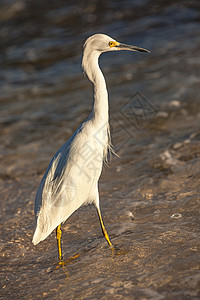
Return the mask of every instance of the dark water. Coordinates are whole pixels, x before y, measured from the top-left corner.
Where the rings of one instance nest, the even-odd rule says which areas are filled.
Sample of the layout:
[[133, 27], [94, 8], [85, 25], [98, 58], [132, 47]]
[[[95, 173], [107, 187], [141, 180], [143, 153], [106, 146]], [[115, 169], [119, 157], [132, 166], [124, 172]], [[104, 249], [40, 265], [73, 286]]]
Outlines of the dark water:
[[[192, 299], [200, 299], [200, 205], [199, 190], [200, 164], [199, 160], [200, 150], [200, 76], [200, 1], [40, 1], [19, 1], [0, 1], [0, 138], [1, 248], [1, 299]], [[34, 226], [33, 202], [39, 182], [53, 154], [70, 136], [77, 127], [90, 113], [92, 102], [91, 84], [83, 77], [80, 65], [82, 44], [87, 37], [98, 32], [107, 34], [120, 41], [150, 49], [151, 55], [124, 52], [103, 54], [100, 61], [109, 88], [111, 126], [114, 146], [120, 157], [114, 157], [101, 176], [100, 185], [101, 206], [107, 229], [113, 242], [120, 250], [118, 254], [113, 255], [102, 236], [94, 207], [83, 207], [73, 214], [63, 226], [63, 250], [66, 259], [78, 253], [79, 257], [68, 263], [64, 269], [56, 269], [57, 255], [55, 233], [51, 234], [45, 241], [36, 246], [31, 243]]]

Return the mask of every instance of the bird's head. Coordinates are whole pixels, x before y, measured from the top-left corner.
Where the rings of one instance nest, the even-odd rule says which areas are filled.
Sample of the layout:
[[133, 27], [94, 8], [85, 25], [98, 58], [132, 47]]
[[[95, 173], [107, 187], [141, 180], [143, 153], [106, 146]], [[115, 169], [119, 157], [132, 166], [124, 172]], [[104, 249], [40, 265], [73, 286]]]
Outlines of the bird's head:
[[108, 36], [103, 34], [95, 34], [87, 39], [84, 45], [83, 51], [82, 68], [84, 72], [88, 77], [88, 79], [92, 82], [94, 82], [98, 68], [98, 59], [101, 53], [113, 51], [126, 50], [134, 51], [147, 52], [151, 52], [147, 50], [146, 49], [135, 46], [128, 45], [120, 43]]
[[104, 52], [114, 51], [125, 50], [134, 51], [145, 52], [149, 52], [147, 53], [151, 52], [147, 50], [146, 49], [135, 46], [134, 46], [123, 44], [106, 35], [102, 34], [95, 34], [87, 39], [84, 45], [84, 52], [95, 52], [99, 54], [99, 55]]

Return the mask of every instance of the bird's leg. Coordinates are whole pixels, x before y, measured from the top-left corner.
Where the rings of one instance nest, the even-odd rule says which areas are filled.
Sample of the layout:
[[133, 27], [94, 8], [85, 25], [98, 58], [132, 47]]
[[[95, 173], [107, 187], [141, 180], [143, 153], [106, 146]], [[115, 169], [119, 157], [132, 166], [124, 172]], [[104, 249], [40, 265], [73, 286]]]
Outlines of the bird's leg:
[[108, 234], [104, 225], [100, 210], [97, 208], [97, 210], [101, 226], [102, 231], [105, 238], [110, 246], [113, 247], [113, 246], [109, 238]]
[[102, 230], [104, 236], [111, 248], [112, 252], [112, 256], [115, 257], [121, 255], [123, 255], [127, 253], [127, 251], [122, 250], [124, 249], [119, 249], [114, 245], [112, 244], [110, 240], [107, 232], [104, 225], [100, 210], [97, 207], [97, 210], [101, 226]]
[[61, 237], [62, 233], [61, 228], [61, 224], [57, 226], [56, 231], [57, 245], [58, 249], [58, 253], [59, 261], [62, 261], [63, 257], [62, 256], [62, 252]]
[[60, 267], [64, 267], [66, 264], [71, 262], [75, 259], [81, 255], [77, 254], [73, 254], [75, 255], [71, 257], [65, 261], [63, 261], [62, 250], [61, 236], [62, 234], [61, 228], [61, 224], [57, 226], [56, 231], [57, 244], [58, 250], [58, 256], [59, 260], [58, 265], [56, 268], [57, 269]]

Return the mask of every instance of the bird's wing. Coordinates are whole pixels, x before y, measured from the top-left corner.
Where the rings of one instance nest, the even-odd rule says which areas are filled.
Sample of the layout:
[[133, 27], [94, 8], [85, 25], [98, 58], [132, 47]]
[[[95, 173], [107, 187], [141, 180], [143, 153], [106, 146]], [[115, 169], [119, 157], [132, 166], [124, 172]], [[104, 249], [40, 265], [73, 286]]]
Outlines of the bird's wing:
[[95, 151], [95, 142], [92, 141], [91, 137], [88, 138], [88, 132], [79, 130], [71, 138], [71, 139], [60, 148], [53, 158], [42, 180], [37, 193], [35, 201], [35, 211], [37, 219], [37, 225], [33, 240], [33, 243], [36, 244], [47, 237], [58, 225], [66, 220], [75, 210], [88, 201], [92, 201], [90, 194], [92, 190], [99, 178], [102, 168], [103, 149], [100, 146], [101, 149], [99, 153]]
[[44, 204], [48, 202], [48, 196], [49, 194], [49, 197], [51, 192], [55, 191], [56, 182], [58, 182], [59, 178], [62, 173], [62, 167], [65, 161], [66, 164], [68, 158], [70, 146], [69, 140], [58, 150], [52, 159], [42, 179], [36, 194], [35, 203], [35, 213], [36, 217], [38, 216], [40, 209]]

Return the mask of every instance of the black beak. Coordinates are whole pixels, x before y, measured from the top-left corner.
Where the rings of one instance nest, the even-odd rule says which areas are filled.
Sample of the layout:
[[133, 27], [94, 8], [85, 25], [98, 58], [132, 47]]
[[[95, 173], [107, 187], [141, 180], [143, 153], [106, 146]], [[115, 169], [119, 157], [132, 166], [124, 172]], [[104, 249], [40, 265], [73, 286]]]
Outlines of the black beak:
[[146, 49], [135, 46], [123, 44], [119, 43], [121, 44], [114, 46], [117, 48], [119, 49], [117, 50], [125, 50], [136, 51], [150, 53], [150, 51]]

